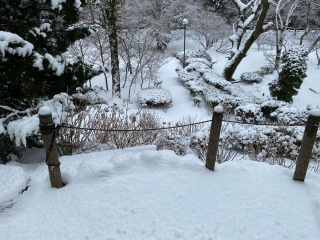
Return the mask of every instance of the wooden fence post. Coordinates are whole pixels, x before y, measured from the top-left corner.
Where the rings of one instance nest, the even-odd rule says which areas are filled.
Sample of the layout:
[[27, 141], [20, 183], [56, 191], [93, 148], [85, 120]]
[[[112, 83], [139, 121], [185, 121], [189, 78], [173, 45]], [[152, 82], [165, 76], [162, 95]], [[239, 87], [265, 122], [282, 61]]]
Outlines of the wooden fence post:
[[218, 153], [218, 146], [220, 135], [221, 128], [222, 124], [223, 114], [223, 107], [221, 106], [217, 106], [214, 108], [211, 126], [207, 153], [206, 158], [206, 162], [205, 166], [209, 169], [213, 171], [215, 166], [217, 151]]
[[55, 128], [52, 117], [52, 114], [50, 108], [44, 106], [40, 108], [38, 113], [39, 117], [40, 123], [39, 125], [43, 140], [46, 153], [46, 164], [48, 165], [48, 169], [50, 178], [51, 186], [55, 188], [59, 188], [63, 187], [63, 186], [60, 169], [60, 163], [58, 159], [58, 151], [55, 138], [55, 132], [54, 128]]
[[314, 110], [313, 111], [308, 117], [307, 121], [307, 125], [306, 125], [303, 138], [297, 161], [296, 168], [294, 173], [293, 180], [301, 181], [304, 182], [312, 152], [313, 147], [316, 137], [320, 120], [320, 111]]

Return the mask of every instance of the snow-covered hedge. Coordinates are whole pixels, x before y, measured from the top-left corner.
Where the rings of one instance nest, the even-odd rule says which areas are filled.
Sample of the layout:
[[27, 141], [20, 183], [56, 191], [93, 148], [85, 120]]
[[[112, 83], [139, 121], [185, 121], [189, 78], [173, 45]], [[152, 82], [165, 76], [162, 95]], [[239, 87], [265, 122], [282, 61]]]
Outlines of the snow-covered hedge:
[[187, 66], [194, 63], [201, 63], [206, 65], [210, 68], [212, 68], [212, 62], [207, 60], [208, 59], [202, 58], [188, 58], [190, 59], [186, 59], [186, 66]]
[[[229, 148], [246, 152], [254, 156], [255, 160], [260, 160], [273, 161], [285, 158], [295, 159], [298, 155], [304, 132], [304, 127], [290, 126], [282, 126], [276, 127], [251, 125], [231, 124], [227, 124], [221, 133], [220, 138], [220, 143]], [[320, 154], [320, 132], [318, 131], [316, 142], [313, 148], [312, 157], [319, 160]]]
[[[186, 61], [191, 58], [199, 58], [204, 59], [211, 63], [212, 63], [212, 59], [211, 57], [206, 51], [202, 50], [186, 50], [185, 55]], [[174, 56], [181, 61], [183, 61], [184, 53], [182, 50], [181, 52], [175, 53]]]
[[262, 77], [259, 73], [255, 72], [245, 72], [243, 73], [242, 73], [240, 77], [241, 81], [245, 82], [246, 83], [260, 83], [262, 81]]
[[288, 106], [288, 103], [282, 101], [268, 100], [269, 101], [264, 101], [261, 105], [261, 110], [266, 117], [270, 117], [270, 114], [275, 111], [280, 107], [283, 107]]
[[186, 84], [184, 83], [191, 81], [196, 81], [200, 78], [200, 74], [196, 71], [194, 71], [190, 72], [185, 69], [181, 68], [177, 68], [176, 71], [178, 75], [178, 79], [182, 84]]
[[159, 88], [150, 88], [152, 89], [148, 89], [140, 90], [138, 93], [138, 100], [140, 105], [144, 105], [145, 104], [148, 106], [170, 106], [170, 105], [172, 102], [172, 97], [171, 93], [167, 90]]
[[243, 105], [236, 108], [235, 110], [236, 120], [238, 120], [245, 123], [256, 123], [262, 121], [266, 120], [265, 119], [263, 116], [263, 112], [262, 114], [260, 105], [254, 104], [246, 104], [248, 105]]
[[207, 83], [221, 90], [226, 90], [226, 87], [230, 86], [232, 84], [228, 81], [227, 81], [223, 78], [217, 74], [212, 72], [205, 72], [202, 77], [206, 83]]
[[303, 123], [307, 120], [308, 114], [308, 108], [306, 107], [298, 107], [290, 105], [286, 105], [278, 108], [273, 112], [270, 115], [271, 119], [287, 124], [299, 124]]

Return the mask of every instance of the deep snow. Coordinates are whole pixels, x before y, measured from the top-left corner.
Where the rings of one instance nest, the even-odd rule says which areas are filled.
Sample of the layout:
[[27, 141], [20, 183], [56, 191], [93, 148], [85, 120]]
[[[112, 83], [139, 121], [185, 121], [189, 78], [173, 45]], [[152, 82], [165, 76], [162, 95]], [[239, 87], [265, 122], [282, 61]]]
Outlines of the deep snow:
[[[23, 175], [21, 171], [23, 167], [30, 178], [29, 189], [18, 197], [14, 205], [0, 213], [0, 239], [122, 239], [271, 239], [320, 239], [320, 218], [319, 214], [320, 200], [320, 176], [309, 172], [305, 183], [292, 181], [293, 171], [285, 168], [251, 161], [239, 161], [217, 164], [214, 172], [209, 171], [193, 154], [181, 157], [170, 151], [156, 151], [152, 145], [121, 150], [115, 150], [72, 156], [60, 157], [63, 178], [67, 185], [61, 189], [50, 188], [46, 165], [42, 163], [36, 164], [31, 168], [24, 164], [9, 164], [17, 166], [0, 165], [0, 169], [5, 170], [15, 168], [10, 174], [19, 178]], [[13, 188], [13, 184], [4, 183], [7, 188]]]

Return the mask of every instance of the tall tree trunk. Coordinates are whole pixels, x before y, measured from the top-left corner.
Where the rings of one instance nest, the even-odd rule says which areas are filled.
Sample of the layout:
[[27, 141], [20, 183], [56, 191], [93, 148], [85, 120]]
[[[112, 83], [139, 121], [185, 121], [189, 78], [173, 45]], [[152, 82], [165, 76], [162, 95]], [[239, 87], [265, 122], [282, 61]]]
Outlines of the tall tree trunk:
[[106, 7], [105, 12], [107, 18], [108, 28], [108, 34], [110, 47], [111, 59], [111, 64], [112, 86], [112, 96], [121, 98], [120, 77], [119, 57], [118, 54], [118, 41], [117, 37], [118, 33], [117, 20], [118, 13], [117, 6], [117, 0], [109, 0], [108, 6]]
[[[236, 40], [237, 41], [232, 43], [239, 45], [238, 49], [232, 52], [230, 57], [224, 69], [224, 73], [223, 74], [225, 79], [229, 81], [231, 80], [234, 73], [238, 66], [242, 60], [246, 55], [247, 52], [258, 37], [263, 33], [269, 30], [272, 26], [273, 25], [264, 26], [264, 21], [266, 17], [270, 4], [268, 0], [262, 0], [261, 7], [262, 9], [257, 21], [256, 26], [252, 31], [249, 36], [245, 41], [244, 45], [240, 47], [240, 42], [238, 42], [242, 40], [243, 35], [236, 39]], [[247, 29], [241, 29], [244, 31]]]
[[279, 70], [281, 57], [283, 42], [283, 37], [279, 37], [282, 38], [278, 40], [276, 46], [276, 53], [275, 60], [274, 69], [278, 72]]

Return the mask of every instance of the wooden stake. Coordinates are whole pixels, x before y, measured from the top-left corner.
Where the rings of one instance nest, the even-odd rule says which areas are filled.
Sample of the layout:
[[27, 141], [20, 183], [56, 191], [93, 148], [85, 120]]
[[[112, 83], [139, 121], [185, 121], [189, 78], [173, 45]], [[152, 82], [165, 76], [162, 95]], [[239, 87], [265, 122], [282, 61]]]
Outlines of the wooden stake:
[[222, 124], [223, 114], [223, 110], [222, 106], [216, 106], [213, 113], [212, 122], [210, 131], [210, 135], [209, 139], [208, 148], [206, 159], [206, 167], [211, 170], [214, 171], [215, 164], [216, 160], [216, 156], [218, 151], [218, 146], [220, 135], [221, 128]]
[[312, 152], [313, 147], [316, 137], [320, 120], [320, 116], [309, 115], [307, 120], [307, 124], [305, 128], [303, 139], [301, 145], [300, 151], [298, 157], [296, 167], [293, 178], [293, 180], [301, 181], [304, 182]]
[[55, 127], [52, 119], [52, 115], [50, 109], [47, 107], [42, 107], [39, 111], [39, 115], [40, 125], [39, 125], [43, 140], [46, 153], [46, 164], [48, 165], [48, 169], [50, 178], [51, 186], [55, 188], [59, 188], [63, 187], [63, 186], [60, 169], [60, 163], [58, 159], [58, 151], [55, 138]]

